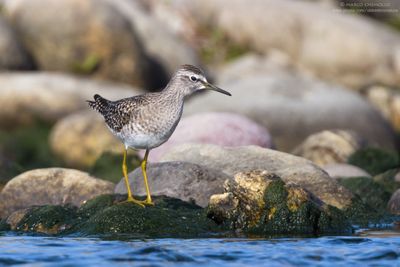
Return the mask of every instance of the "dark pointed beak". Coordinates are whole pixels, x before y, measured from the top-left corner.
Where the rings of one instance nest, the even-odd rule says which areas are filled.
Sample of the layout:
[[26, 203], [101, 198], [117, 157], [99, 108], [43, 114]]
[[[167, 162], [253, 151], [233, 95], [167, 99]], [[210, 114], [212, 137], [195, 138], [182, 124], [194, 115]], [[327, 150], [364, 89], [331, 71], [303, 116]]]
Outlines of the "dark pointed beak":
[[207, 89], [219, 92], [226, 95], [231, 96], [231, 93], [228, 92], [222, 89], [211, 84], [207, 82], [202, 82], [205, 87], [205, 89]]

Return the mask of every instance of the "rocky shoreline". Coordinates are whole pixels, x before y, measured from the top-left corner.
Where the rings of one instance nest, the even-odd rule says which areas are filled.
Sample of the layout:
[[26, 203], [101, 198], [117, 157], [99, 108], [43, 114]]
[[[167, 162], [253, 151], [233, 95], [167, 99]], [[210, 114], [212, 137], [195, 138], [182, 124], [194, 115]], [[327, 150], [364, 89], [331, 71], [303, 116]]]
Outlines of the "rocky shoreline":
[[[0, 230], [55, 235], [131, 235], [142, 237], [278, 236], [348, 234], [360, 227], [390, 224], [400, 220], [400, 42], [398, 13], [380, 14], [391, 17], [391, 21], [343, 11], [337, 1], [254, 0], [251, 4], [242, 0], [143, 1], [131, 0], [40, 0], [0, 1]], [[202, 68], [210, 82], [233, 94], [229, 99], [217, 94], [198, 93], [187, 99], [181, 120], [171, 138], [150, 153], [148, 168], [149, 181], [156, 205], [145, 209], [122, 202], [127, 192], [121, 174], [122, 145], [107, 129], [102, 118], [88, 109], [86, 101], [96, 94], [115, 100], [162, 89], [181, 64], [191, 64]], [[146, 195], [139, 165], [144, 152], [131, 150], [128, 155], [129, 182], [135, 196]]]

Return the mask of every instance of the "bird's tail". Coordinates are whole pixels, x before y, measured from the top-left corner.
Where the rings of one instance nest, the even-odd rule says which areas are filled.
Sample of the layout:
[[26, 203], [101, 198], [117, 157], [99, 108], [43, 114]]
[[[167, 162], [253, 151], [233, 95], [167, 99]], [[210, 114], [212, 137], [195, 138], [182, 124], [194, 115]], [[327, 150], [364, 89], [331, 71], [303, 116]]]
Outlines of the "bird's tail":
[[94, 96], [94, 101], [91, 101], [87, 100], [89, 107], [90, 107], [95, 110], [102, 114], [104, 114], [108, 108], [110, 104], [111, 101], [108, 100], [104, 98], [97, 94], [95, 95]]

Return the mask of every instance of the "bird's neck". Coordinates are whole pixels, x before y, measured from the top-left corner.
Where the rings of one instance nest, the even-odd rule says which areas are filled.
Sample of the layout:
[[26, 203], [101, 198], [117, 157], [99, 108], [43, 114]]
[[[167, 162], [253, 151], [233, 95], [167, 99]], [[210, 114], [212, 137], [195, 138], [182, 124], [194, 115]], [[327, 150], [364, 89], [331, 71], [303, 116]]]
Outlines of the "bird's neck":
[[183, 102], [185, 97], [186, 97], [185, 90], [181, 90], [183, 89], [178, 87], [182, 85], [180, 85], [173, 79], [172, 79], [165, 88], [162, 92], [162, 95], [170, 101], [174, 101], [173, 100], [180, 102]]

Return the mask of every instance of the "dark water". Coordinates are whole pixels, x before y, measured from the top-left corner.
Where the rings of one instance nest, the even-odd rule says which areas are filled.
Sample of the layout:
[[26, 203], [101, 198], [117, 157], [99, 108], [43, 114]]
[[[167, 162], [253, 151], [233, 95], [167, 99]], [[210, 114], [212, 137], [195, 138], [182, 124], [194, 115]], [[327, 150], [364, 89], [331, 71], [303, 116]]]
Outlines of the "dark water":
[[10, 265], [29, 266], [111, 266], [205, 266], [276, 266], [400, 266], [400, 233], [392, 231], [370, 231], [352, 236], [309, 238], [248, 239], [161, 239], [112, 241], [96, 238], [50, 237], [19, 235], [7, 233], [0, 236], [0, 266]]

